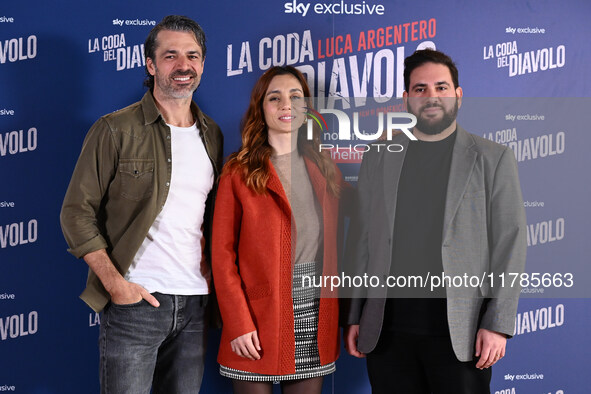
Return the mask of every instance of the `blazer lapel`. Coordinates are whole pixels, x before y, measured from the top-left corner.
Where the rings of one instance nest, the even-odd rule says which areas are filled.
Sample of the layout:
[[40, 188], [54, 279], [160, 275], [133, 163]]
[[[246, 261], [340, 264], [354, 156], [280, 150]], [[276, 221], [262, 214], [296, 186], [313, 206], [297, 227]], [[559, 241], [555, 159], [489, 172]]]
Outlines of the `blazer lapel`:
[[385, 151], [381, 154], [384, 161], [382, 169], [383, 172], [382, 177], [383, 181], [384, 203], [386, 210], [386, 214], [388, 227], [388, 231], [393, 235], [395, 215], [397, 202], [397, 192], [402, 168], [409, 143], [409, 139], [400, 137], [398, 141], [392, 141], [403, 146], [402, 152], [396, 153]]
[[446, 196], [444, 219], [443, 235], [442, 240], [445, 240], [447, 232], [461, 202], [468, 182], [477, 158], [477, 154], [472, 148], [474, 142], [471, 136], [462, 128], [458, 124], [456, 139], [453, 150]]

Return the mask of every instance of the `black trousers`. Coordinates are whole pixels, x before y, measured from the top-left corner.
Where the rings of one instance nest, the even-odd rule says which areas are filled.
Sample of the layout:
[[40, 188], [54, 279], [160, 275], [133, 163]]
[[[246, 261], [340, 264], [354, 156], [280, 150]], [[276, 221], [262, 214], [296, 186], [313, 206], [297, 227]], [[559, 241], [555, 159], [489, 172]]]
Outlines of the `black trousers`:
[[375, 349], [367, 355], [367, 367], [373, 394], [392, 394], [396, 393], [407, 394], [490, 394], [491, 368], [480, 370], [475, 367], [477, 360], [466, 362], [460, 362], [453, 353], [450, 336], [440, 336], [418, 335], [388, 331], [382, 331], [379, 341]]

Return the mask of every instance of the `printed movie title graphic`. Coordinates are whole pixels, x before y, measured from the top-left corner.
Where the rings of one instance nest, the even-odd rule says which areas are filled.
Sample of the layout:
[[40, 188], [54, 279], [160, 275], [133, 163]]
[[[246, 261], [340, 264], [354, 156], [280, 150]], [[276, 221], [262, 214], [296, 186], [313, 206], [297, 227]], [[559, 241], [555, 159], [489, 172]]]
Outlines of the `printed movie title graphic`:
[[2, 318], [0, 318], [0, 340], [16, 339], [17, 338], [26, 336], [36, 334], [38, 330], [38, 311], [32, 311], [27, 314], [27, 316], [23, 313]]
[[482, 137], [509, 147], [513, 150], [517, 161], [519, 162], [560, 155], [565, 152], [565, 146], [566, 134], [562, 131], [555, 133], [541, 135], [524, 139], [517, 139], [517, 128], [514, 127], [493, 132], [485, 133]]
[[519, 53], [516, 40], [493, 45], [483, 46], [483, 59], [486, 60], [497, 58], [497, 68], [508, 68], [508, 72], [510, 77], [560, 68], [564, 67], [566, 60], [566, 50], [565, 45], [560, 45], [556, 47], [550, 47]]
[[542, 331], [548, 329], [560, 327], [565, 324], [565, 307], [563, 304], [559, 304], [554, 307], [550, 306], [524, 312], [517, 314], [514, 332], [514, 335], [521, 335], [538, 331]]
[[88, 53], [103, 52], [103, 61], [106, 62], [115, 61], [116, 65], [116, 70], [119, 71], [145, 66], [144, 49], [144, 44], [139, 44], [127, 46], [126, 44], [125, 33], [88, 39]]
[[530, 246], [542, 245], [547, 243], [559, 241], [565, 238], [565, 218], [562, 217], [557, 219], [543, 221], [533, 224], [527, 224], [527, 245]]
[[14, 247], [17, 246], [36, 242], [38, 237], [38, 223], [36, 219], [32, 219], [27, 222], [28, 223], [22, 222], [7, 224], [0, 226], [0, 248]]
[[[495, 394], [517, 394], [514, 387], [513, 388], [505, 389], [497, 391], [495, 391]], [[558, 390], [556, 391], [555, 392], [553, 391], [542, 394], [564, 394], [564, 391], [562, 390]]]
[[89, 327], [96, 326], [100, 325], [100, 314], [95, 312], [91, 312], [90, 314], [89, 312]]
[[[301, 33], [296, 32], [261, 38], [254, 47], [249, 40], [240, 43], [240, 50], [235, 53], [234, 44], [227, 44], [227, 77], [233, 77], [254, 71], [255, 65], [261, 72], [273, 66], [294, 65], [306, 75], [312, 94], [319, 99], [318, 108], [335, 108], [335, 101], [341, 101], [343, 109], [364, 106], [368, 95], [379, 103], [387, 102], [393, 97], [401, 97], [404, 89], [403, 82], [403, 64], [405, 56], [405, 47], [399, 44], [419, 42], [414, 50], [428, 47], [435, 48], [435, 44], [431, 41], [436, 35], [436, 18], [427, 19], [362, 31], [357, 34], [347, 34], [317, 39], [313, 38], [310, 30], [306, 30]], [[362, 56], [355, 52], [365, 52]], [[327, 97], [326, 103], [321, 101]]]
[[37, 54], [37, 38], [34, 34], [30, 36], [8, 39], [0, 41], [0, 64], [6, 63], [7, 61], [11, 63], [35, 58]]
[[7, 132], [0, 134], [0, 157], [33, 151], [37, 149], [38, 133], [37, 128], [31, 127], [25, 131], [24, 129]]

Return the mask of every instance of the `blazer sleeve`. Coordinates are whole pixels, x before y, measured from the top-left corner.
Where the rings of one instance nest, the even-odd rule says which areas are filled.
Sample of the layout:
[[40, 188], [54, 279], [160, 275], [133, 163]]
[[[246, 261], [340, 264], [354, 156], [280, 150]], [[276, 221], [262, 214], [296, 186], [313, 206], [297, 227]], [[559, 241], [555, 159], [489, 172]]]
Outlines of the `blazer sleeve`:
[[[492, 296], [487, 303], [480, 327], [505, 334], [509, 336], [513, 335], [517, 306], [521, 288], [517, 280], [512, 288], [506, 278], [512, 278], [509, 274], [521, 274], [525, 268], [527, 243], [526, 234], [526, 220], [516, 161], [511, 149], [505, 148], [495, 169], [488, 212], [489, 255], [490, 271], [494, 276], [492, 291]], [[501, 274], [505, 274], [505, 283], [502, 287], [499, 278]]]
[[224, 330], [228, 335], [232, 339], [256, 330], [243, 289], [238, 264], [239, 257], [238, 252], [240, 241], [240, 231], [243, 214], [239, 191], [241, 181], [239, 176], [235, 174], [223, 174], [220, 179], [214, 211], [212, 245], [212, 269], [214, 282]]

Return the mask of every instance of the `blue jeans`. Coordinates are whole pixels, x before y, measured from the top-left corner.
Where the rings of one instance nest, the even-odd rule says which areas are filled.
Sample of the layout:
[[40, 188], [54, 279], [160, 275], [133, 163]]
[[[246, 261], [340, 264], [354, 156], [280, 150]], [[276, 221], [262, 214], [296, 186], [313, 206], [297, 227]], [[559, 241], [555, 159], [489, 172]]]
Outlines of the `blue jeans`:
[[157, 309], [144, 300], [134, 304], [126, 305], [108, 304], [103, 311], [99, 337], [101, 394], [149, 394], [151, 386], [154, 394], [179, 394], [198, 393], [203, 375], [206, 340], [206, 313], [207, 295], [183, 296], [154, 293], [161, 305]]

